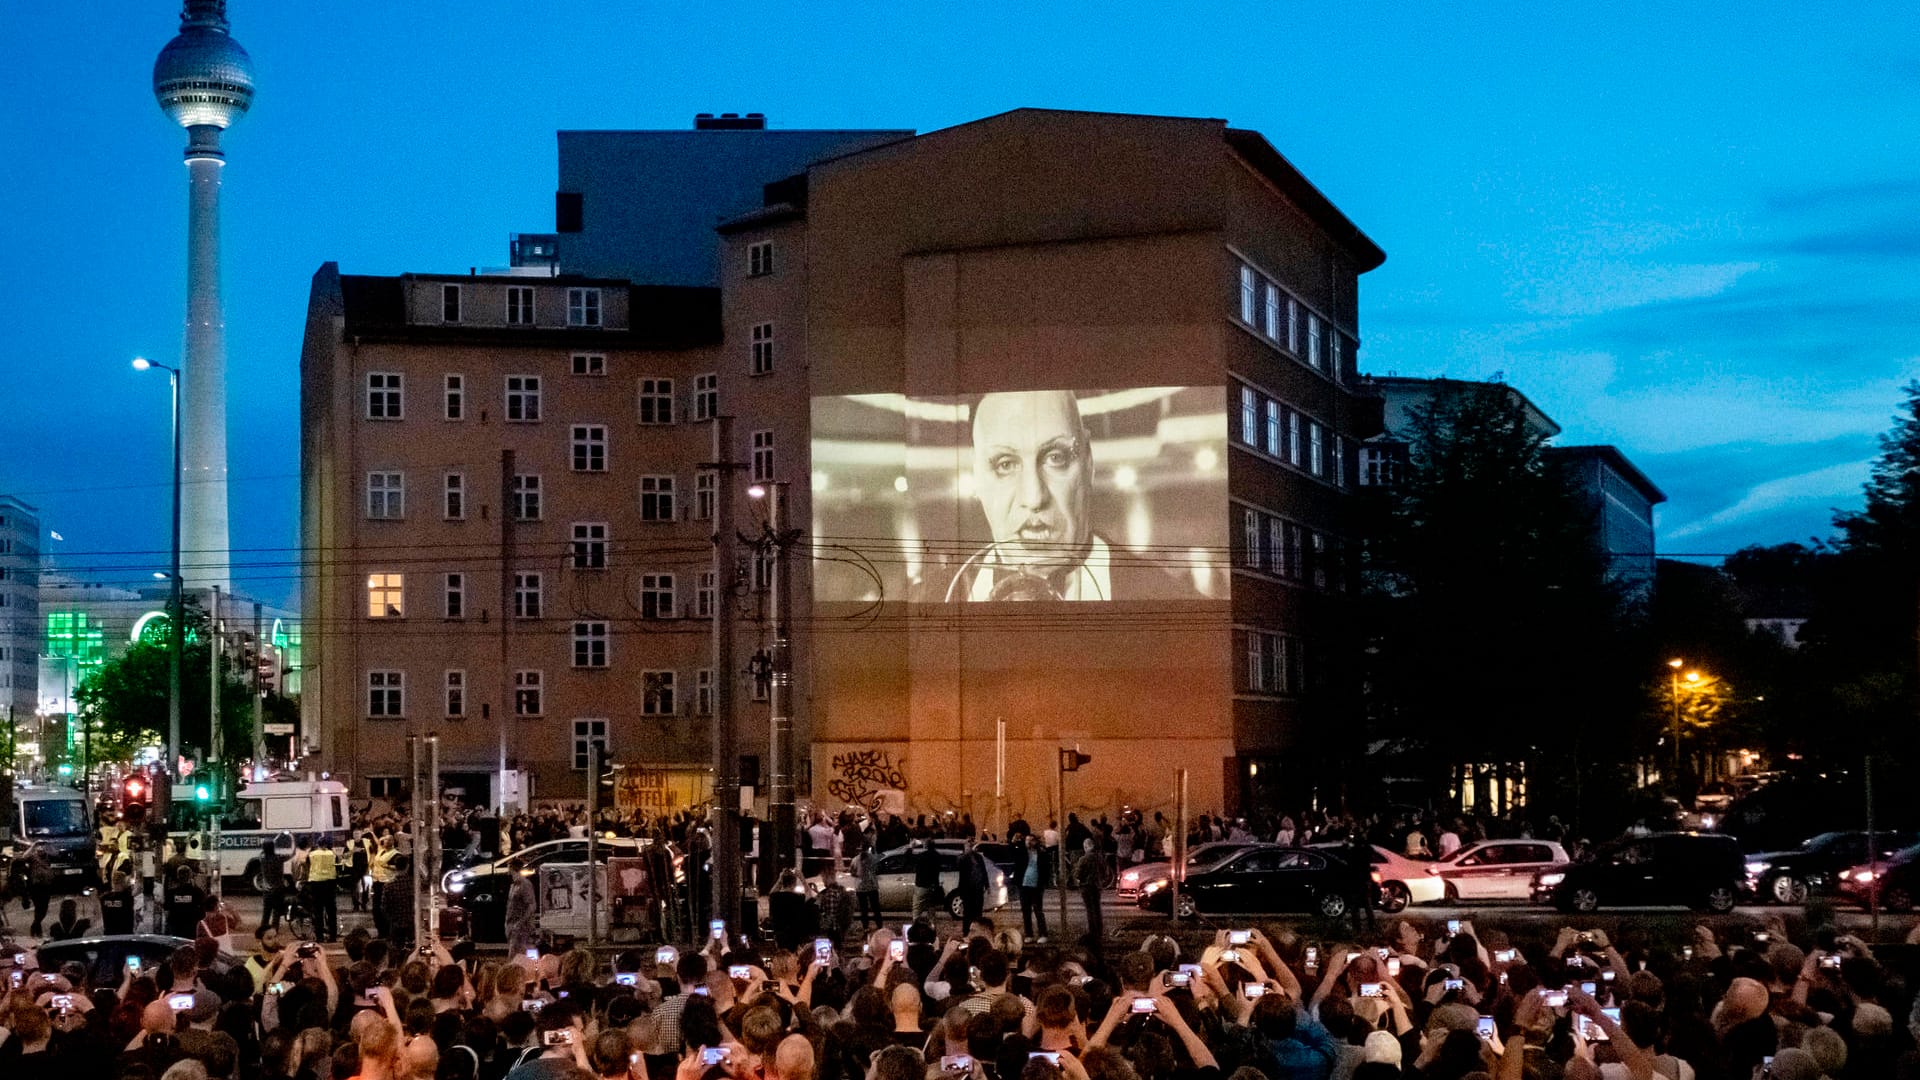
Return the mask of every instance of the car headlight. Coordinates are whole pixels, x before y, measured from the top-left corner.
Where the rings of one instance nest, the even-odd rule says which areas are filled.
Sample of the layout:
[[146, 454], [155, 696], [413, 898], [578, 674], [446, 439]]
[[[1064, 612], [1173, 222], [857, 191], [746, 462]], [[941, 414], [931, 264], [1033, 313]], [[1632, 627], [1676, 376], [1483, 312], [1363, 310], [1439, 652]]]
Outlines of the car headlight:
[[1865, 883], [1870, 883], [1875, 879], [1876, 875], [1874, 871], [1870, 870], [1862, 870], [1853, 874], [1854, 881]]
[[464, 893], [467, 884], [466, 880], [457, 877], [448, 881], [445, 886], [445, 891], [456, 895]]
[[1771, 863], [1764, 861], [1746, 862], [1745, 868], [1748, 875], [1753, 876], [1757, 876], [1766, 872], [1771, 868]]
[[1566, 874], [1559, 872], [1541, 874], [1537, 881], [1541, 886], [1548, 887], [1556, 886], [1560, 884], [1564, 881]]
[[1142, 891], [1149, 894], [1155, 893], [1166, 887], [1168, 883], [1164, 880], [1155, 880], [1145, 885]]

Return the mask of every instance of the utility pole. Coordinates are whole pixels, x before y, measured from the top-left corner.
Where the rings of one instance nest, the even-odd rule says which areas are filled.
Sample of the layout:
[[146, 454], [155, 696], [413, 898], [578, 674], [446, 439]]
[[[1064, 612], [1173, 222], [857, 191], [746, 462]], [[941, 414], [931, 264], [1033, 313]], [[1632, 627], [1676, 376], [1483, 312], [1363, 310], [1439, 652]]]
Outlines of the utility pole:
[[587, 943], [589, 949], [597, 948], [599, 927], [597, 876], [599, 871], [598, 850], [598, 821], [601, 756], [601, 745], [598, 739], [588, 739], [587, 744], [587, 777], [586, 810], [588, 820], [587, 839], [587, 904], [589, 921]]
[[220, 851], [223, 780], [221, 773], [223, 744], [220, 702], [221, 681], [220, 674], [222, 636], [220, 624], [221, 604], [221, 586], [211, 585], [211, 605], [208, 630], [210, 695], [207, 776], [210, 797], [206, 821], [209, 840], [206, 856], [209, 867], [210, 891], [217, 897], [221, 895], [224, 875]]
[[253, 637], [254, 647], [251, 682], [253, 694], [252, 760], [256, 766], [265, 760], [263, 714], [263, 688], [260, 675], [261, 664], [264, 659], [266, 645], [262, 638], [262, 604], [256, 600], [253, 604]]
[[794, 538], [786, 522], [788, 484], [778, 480], [769, 485], [769, 540], [774, 546], [771, 616], [772, 632], [769, 770], [770, 774], [769, 815], [774, 873], [794, 867], [797, 824], [793, 775], [793, 695], [790, 548]]
[[432, 801], [433, 813], [429, 823], [429, 858], [424, 874], [426, 901], [423, 918], [425, 937], [421, 939], [422, 943], [439, 944], [439, 914], [437, 907], [440, 869], [445, 862], [441, 848], [440, 809], [440, 770], [439, 741], [437, 732], [430, 732], [427, 737], [429, 775], [427, 789]]
[[411, 871], [409, 887], [412, 891], [413, 915], [416, 931], [421, 924], [421, 914], [426, 910], [423, 902], [427, 845], [422, 832], [423, 824], [429, 815], [424, 791], [421, 737], [409, 734], [408, 742], [410, 760], [409, 783], [411, 809], [409, 828]]
[[1174, 834], [1171, 838], [1170, 894], [1172, 921], [1177, 926], [1181, 921], [1180, 909], [1182, 888], [1186, 863], [1186, 825], [1188, 782], [1188, 770], [1178, 768], [1176, 775]]
[[733, 642], [736, 567], [733, 516], [737, 464], [733, 461], [732, 417], [713, 418], [711, 461], [701, 466], [712, 478], [713, 572], [712, 638], [713, 672], [711, 680], [713, 710], [711, 740], [713, 783], [710, 856], [713, 866], [707, 919], [736, 919], [743, 905], [739, 816], [739, 766], [735, 724], [735, 670]]
[[1058, 842], [1055, 857], [1056, 866], [1054, 872], [1058, 903], [1058, 932], [1065, 940], [1072, 940], [1068, 932], [1068, 889], [1066, 879], [1067, 866], [1066, 849], [1067, 824], [1065, 806], [1065, 781], [1068, 750], [1061, 748], [1057, 761], [1056, 817]]

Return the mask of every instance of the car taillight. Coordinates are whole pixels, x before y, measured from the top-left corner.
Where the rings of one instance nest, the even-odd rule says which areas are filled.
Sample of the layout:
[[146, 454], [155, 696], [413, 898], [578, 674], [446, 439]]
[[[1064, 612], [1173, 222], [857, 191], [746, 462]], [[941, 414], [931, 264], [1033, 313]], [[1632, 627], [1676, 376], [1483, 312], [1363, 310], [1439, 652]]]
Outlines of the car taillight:
[[1380, 872], [1376, 870], [1370, 873], [1370, 877], [1372, 882], [1377, 885], [1382, 883], [1383, 878]]

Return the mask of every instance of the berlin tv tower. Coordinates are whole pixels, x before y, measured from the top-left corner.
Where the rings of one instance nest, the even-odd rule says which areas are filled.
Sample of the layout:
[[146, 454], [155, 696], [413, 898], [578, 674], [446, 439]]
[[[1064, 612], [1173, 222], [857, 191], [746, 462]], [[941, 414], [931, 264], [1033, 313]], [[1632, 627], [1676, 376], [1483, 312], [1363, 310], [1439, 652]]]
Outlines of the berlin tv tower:
[[185, 158], [189, 174], [186, 325], [181, 370], [183, 407], [181, 419], [182, 459], [184, 577], [196, 585], [229, 585], [229, 557], [224, 320], [221, 297], [219, 198], [224, 157], [220, 144], [221, 132], [249, 110], [255, 87], [249, 54], [229, 35], [224, 0], [184, 0], [179, 34], [160, 51], [153, 72], [154, 93], [163, 112], [189, 132]]

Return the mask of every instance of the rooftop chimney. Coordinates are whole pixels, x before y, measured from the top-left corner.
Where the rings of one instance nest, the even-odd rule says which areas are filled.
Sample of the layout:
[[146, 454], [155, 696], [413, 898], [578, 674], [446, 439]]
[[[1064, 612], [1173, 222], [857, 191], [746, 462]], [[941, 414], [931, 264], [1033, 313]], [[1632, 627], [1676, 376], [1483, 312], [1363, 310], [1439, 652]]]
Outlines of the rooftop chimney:
[[763, 130], [767, 127], [765, 115], [761, 113], [748, 113], [744, 115], [728, 112], [716, 116], [711, 113], [697, 113], [694, 119], [694, 129], [702, 131], [717, 130]]

